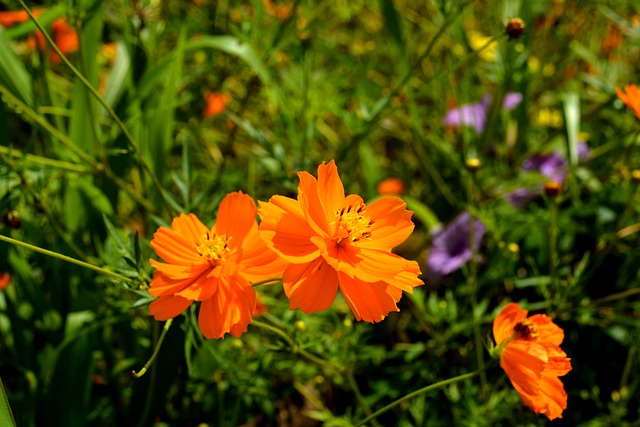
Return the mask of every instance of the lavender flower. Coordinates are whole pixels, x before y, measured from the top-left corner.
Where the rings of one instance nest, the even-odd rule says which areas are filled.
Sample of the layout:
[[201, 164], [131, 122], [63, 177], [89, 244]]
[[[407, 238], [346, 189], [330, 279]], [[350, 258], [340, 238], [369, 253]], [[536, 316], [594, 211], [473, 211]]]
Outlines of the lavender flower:
[[[467, 210], [460, 214], [446, 227], [437, 231], [434, 235], [427, 259], [427, 277], [432, 280], [436, 280], [458, 269], [464, 264], [471, 259], [472, 253], [470, 243], [470, 214]], [[485, 225], [478, 219], [474, 217], [474, 250], [477, 252], [482, 238], [486, 231]]]
[[[445, 125], [457, 127], [460, 126], [468, 126], [473, 127], [478, 134], [483, 132], [487, 114], [492, 98], [490, 94], [486, 94], [479, 103], [469, 104], [464, 104], [459, 107], [449, 110], [444, 120]], [[502, 108], [506, 111], [510, 111], [519, 105], [522, 100], [522, 95], [519, 93], [509, 92], [504, 96]]]

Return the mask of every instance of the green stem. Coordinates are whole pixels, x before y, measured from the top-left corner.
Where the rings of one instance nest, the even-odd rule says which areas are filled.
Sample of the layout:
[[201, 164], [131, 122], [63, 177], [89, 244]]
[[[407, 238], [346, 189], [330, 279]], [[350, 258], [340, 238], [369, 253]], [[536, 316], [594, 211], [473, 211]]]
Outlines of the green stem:
[[175, 210], [166, 197], [161, 184], [145, 160], [131, 134], [112, 108], [106, 102], [92, 85], [67, 58], [59, 49], [49, 34], [33, 15], [30, 9], [23, 0], [19, 0], [20, 4], [27, 13], [38, 29], [43, 35], [48, 43], [59, 56], [64, 63], [89, 91], [112, 118], [125, 137], [134, 153], [145, 171], [151, 179], [168, 211], [175, 215]]
[[483, 371], [484, 370], [478, 370], [473, 372], [461, 375], [445, 380], [438, 382], [414, 391], [402, 397], [380, 409], [358, 423], [357, 422], [356, 427], [362, 426], [371, 420], [385, 413], [404, 402], [417, 396], [439, 388], [471, 378]]
[[346, 370], [346, 376], [352, 390], [353, 391], [360, 406], [366, 415], [368, 420], [369, 418], [372, 424], [376, 427], [381, 427], [373, 415], [372, 411], [370, 407], [367, 403], [359, 388], [351, 369]]
[[47, 166], [72, 172], [83, 173], [90, 173], [93, 171], [86, 167], [68, 162], [31, 154], [24, 154], [22, 151], [8, 147], [0, 146], [0, 153], [16, 159], [23, 159], [28, 162], [41, 165]]
[[295, 354], [299, 354], [309, 360], [319, 365], [335, 371], [338, 373], [343, 373], [346, 371], [343, 367], [336, 365], [329, 361], [321, 358], [309, 352], [302, 348], [284, 331], [272, 325], [259, 321], [254, 320], [251, 324], [274, 333], [284, 339], [291, 347], [292, 352]]
[[0, 234], [0, 241], [2, 241], [26, 248], [70, 263], [78, 265], [82, 267], [96, 271], [102, 274], [111, 276], [131, 283], [134, 280], [102, 267], [99, 267], [80, 260], [75, 259], [62, 254], [38, 247], [12, 238]]
[[[470, 273], [468, 278], [470, 287], [470, 296], [472, 312], [474, 339], [474, 344], [477, 362], [480, 373], [481, 391], [484, 402], [487, 403], [489, 399], [489, 388], [485, 370], [484, 349], [482, 343], [482, 339], [477, 310], [478, 306], [477, 297], [477, 249], [475, 243], [476, 238], [475, 227], [475, 217], [469, 212], [469, 240], [471, 253], [470, 266]], [[470, 205], [474, 205], [476, 199], [473, 172], [470, 172], [468, 183], [468, 196]]]
[[558, 204], [556, 198], [550, 198], [550, 213], [551, 217], [550, 222], [550, 259], [549, 272], [551, 289], [546, 292], [547, 301], [550, 312], [553, 313], [553, 311], [556, 307], [555, 300], [558, 293], [558, 283], [556, 275], [558, 260], [557, 244], [558, 226]]
[[144, 375], [155, 360], [157, 356], [165, 338], [174, 319], [168, 319], [165, 323], [161, 334], [150, 358], [140, 371], [138, 373], [133, 369], [132, 374], [135, 378], [139, 378]]

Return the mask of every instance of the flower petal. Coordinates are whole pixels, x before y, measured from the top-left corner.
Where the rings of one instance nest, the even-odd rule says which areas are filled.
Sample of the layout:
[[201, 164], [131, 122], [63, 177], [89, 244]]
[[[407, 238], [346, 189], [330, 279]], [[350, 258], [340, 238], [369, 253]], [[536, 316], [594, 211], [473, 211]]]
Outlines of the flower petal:
[[158, 256], [167, 262], [172, 264], [191, 265], [201, 263], [199, 254], [196, 249], [195, 240], [191, 241], [186, 239], [183, 235], [176, 231], [165, 227], [160, 227], [154, 234], [151, 245]]
[[253, 283], [275, 277], [282, 277], [284, 271], [288, 264], [285, 260], [267, 246], [256, 226], [255, 228], [250, 231], [246, 238], [242, 247], [242, 255], [239, 261], [240, 267], [240, 274], [246, 279]]
[[197, 270], [192, 270], [192, 274], [184, 278], [175, 279], [165, 274], [161, 270], [157, 270], [154, 272], [154, 276], [150, 284], [149, 292], [154, 296], [166, 296], [180, 292], [194, 283], [204, 279], [210, 271], [209, 267]]
[[218, 278], [210, 275], [205, 277], [201, 276], [195, 280], [187, 287], [181, 291], [175, 293], [177, 295], [192, 300], [203, 301], [212, 297], [216, 293], [218, 286]]
[[341, 291], [348, 305], [349, 305], [357, 320], [363, 320], [369, 322], [377, 322], [382, 320], [392, 311], [399, 311], [396, 305], [402, 295], [401, 291], [380, 281], [371, 283], [352, 278], [347, 275], [342, 273], [338, 273]]
[[298, 176], [300, 180], [298, 188], [298, 200], [303, 211], [308, 225], [319, 235], [329, 237], [334, 234], [335, 224], [331, 227], [329, 218], [333, 219], [334, 215], [328, 218], [318, 192], [318, 184], [316, 178], [307, 172], [298, 172]]
[[557, 377], [547, 378], [545, 377], [540, 383], [541, 407], [532, 409], [537, 412], [542, 413], [545, 415], [551, 420], [558, 418], [562, 418], [562, 412], [567, 406], [567, 396], [562, 383]]
[[290, 309], [299, 308], [307, 314], [323, 310], [329, 308], [335, 299], [338, 287], [338, 277], [336, 271], [321, 258], [319, 258], [311, 262], [303, 264], [291, 264], [284, 272], [283, 279], [284, 291], [290, 301]]
[[500, 345], [505, 341], [510, 338], [514, 331], [514, 328], [516, 324], [527, 317], [528, 311], [524, 310], [516, 303], [511, 302], [504, 307], [503, 308], [496, 317], [493, 326], [493, 333], [496, 344]]
[[193, 242], [197, 242], [203, 234], [209, 230], [194, 214], [191, 213], [187, 215], [181, 213], [178, 217], [173, 219], [171, 228], [186, 239], [188, 241]]
[[370, 229], [371, 233], [371, 238], [362, 240], [357, 243], [358, 247], [390, 250], [405, 241], [412, 232], [414, 228], [411, 218], [413, 212], [406, 209], [406, 203], [397, 197], [386, 197], [377, 200], [366, 207], [366, 212], [374, 222]]
[[337, 167], [334, 160], [325, 165], [324, 162], [318, 167], [318, 182], [317, 189], [319, 198], [325, 214], [326, 219], [335, 217], [337, 211], [343, 207], [345, 196], [344, 187], [338, 173]]
[[167, 320], [175, 317], [185, 311], [192, 302], [191, 300], [177, 296], [170, 295], [168, 296], [163, 296], [153, 301], [149, 306], [149, 314], [154, 316], [155, 320]]
[[256, 219], [256, 207], [254, 201], [250, 196], [239, 191], [226, 195], [219, 205], [216, 223], [216, 232], [220, 235], [225, 235], [230, 238], [229, 245], [230, 248], [236, 248], [241, 246], [246, 236], [254, 225], [257, 224]]
[[319, 257], [318, 247], [311, 242], [310, 237], [317, 234], [306, 222], [298, 201], [281, 196], [273, 196], [268, 203], [259, 202], [260, 206], [258, 212], [262, 220], [259, 228], [261, 236], [272, 249], [288, 262], [303, 263], [309, 262]]
[[537, 314], [530, 317], [529, 320], [535, 324], [536, 331], [538, 334], [538, 340], [548, 342], [554, 345], [559, 346], [562, 342], [564, 338], [564, 331], [560, 327], [553, 323], [551, 318], [543, 314]]
[[219, 283], [217, 292], [210, 298], [205, 300], [201, 303], [198, 320], [201, 331], [207, 339], [222, 339], [226, 333], [231, 333], [234, 337], [238, 337], [247, 330], [247, 326], [252, 320], [252, 314], [256, 304], [256, 293], [249, 283], [239, 277], [235, 276], [225, 278]]

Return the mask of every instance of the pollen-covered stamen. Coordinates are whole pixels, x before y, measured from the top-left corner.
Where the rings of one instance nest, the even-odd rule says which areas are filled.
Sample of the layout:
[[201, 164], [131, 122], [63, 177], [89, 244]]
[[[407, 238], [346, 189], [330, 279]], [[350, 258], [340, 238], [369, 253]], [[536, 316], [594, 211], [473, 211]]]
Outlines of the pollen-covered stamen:
[[528, 319], [524, 319], [518, 323], [514, 327], [514, 339], [530, 340], [534, 340], [538, 337], [538, 333], [536, 329], [534, 324]]
[[199, 255], [214, 265], [218, 265], [223, 261], [225, 256], [230, 252], [228, 245], [230, 238], [228, 238], [224, 235], [216, 235], [208, 231], [201, 236], [200, 243], [195, 245]]
[[371, 226], [375, 223], [366, 213], [366, 207], [362, 202], [357, 205], [350, 205], [341, 209], [336, 212], [338, 225], [336, 229], [335, 240], [339, 245], [346, 242], [354, 242], [371, 236]]

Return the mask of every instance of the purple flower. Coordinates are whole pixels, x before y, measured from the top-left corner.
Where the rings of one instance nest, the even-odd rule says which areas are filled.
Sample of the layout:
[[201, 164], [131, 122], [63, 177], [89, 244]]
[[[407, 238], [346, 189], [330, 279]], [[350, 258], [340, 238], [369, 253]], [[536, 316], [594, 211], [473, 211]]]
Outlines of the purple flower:
[[[458, 269], [464, 264], [471, 259], [472, 253], [470, 243], [470, 212], [464, 211], [455, 218], [446, 228], [437, 230], [433, 236], [430, 250], [427, 259], [427, 277], [432, 280], [436, 280]], [[485, 233], [486, 229], [485, 225], [478, 219], [474, 218], [474, 248], [477, 253], [482, 238]]]
[[[567, 172], [567, 163], [564, 157], [554, 152], [544, 155], [538, 154], [524, 161], [521, 168], [526, 171], [534, 171], [538, 172], [550, 181], [555, 181], [562, 184]], [[540, 185], [535, 189], [530, 189], [522, 188], [518, 189], [506, 196], [506, 199], [517, 208], [521, 208], [528, 202], [541, 194], [542, 186]], [[588, 145], [584, 141], [579, 141], [577, 146], [578, 150], [578, 159], [584, 163], [588, 160], [590, 153]]]
[[[446, 115], [443, 124], [456, 127], [461, 126], [468, 126], [473, 127], [478, 134], [483, 132], [487, 114], [492, 98], [490, 94], [486, 94], [479, 103], [469, 104], [464, 104], [456, 108], [449, 110]], [[504, 98], [502, 108], [506, 111], [512, 110], [519, 105], [522, 100], [522, 96], [520, 93], [508, 92]]]
[[564, 158], [556, 153], [554, 152], [547, 155], [536, 155], [524, 161], [521, 168], [526, 171], [537, 171], [550, 180], [561, 182], [563, 181], [566, 170], [566, 162]]

